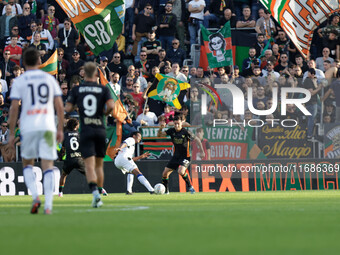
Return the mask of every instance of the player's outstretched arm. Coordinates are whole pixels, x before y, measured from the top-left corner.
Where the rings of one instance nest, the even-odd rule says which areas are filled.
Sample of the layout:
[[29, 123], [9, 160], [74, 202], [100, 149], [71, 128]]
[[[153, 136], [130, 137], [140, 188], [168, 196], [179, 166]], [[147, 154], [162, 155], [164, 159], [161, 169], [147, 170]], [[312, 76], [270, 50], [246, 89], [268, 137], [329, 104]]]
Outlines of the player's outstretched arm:
[[64, 123], [64, 114], [63, 103], [61, 97], [55, 97], [54, 100], [54, 104], [57, 115], [58, 120], [57, 135], [57, 142], [60, 143], [63, 141], [64, 137], [63, 127]]
[[9, 144], [14, 147], [15, 129], [18, 117], [19, 109], [19, 100], [13, 99], [11, 103], [9, 118], [9, 125], [10, 131]]
[[133, 158], [132, 157], [133, 161], [137, 161], [141, 159], [149, 157], [151, 154], [150, 152], [146, 152], [141, 155]]

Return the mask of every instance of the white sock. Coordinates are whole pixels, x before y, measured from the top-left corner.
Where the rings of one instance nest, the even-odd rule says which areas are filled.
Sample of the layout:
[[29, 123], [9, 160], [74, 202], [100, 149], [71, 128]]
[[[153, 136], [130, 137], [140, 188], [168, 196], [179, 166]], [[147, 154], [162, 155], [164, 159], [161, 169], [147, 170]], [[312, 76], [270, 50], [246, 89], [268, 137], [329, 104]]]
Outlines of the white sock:
[[141, 174], [137, 176], [137, 178], [139, 182], [145, 186], [148, 190], [150, 192], [154, 191], [153, 187], [152, 187], [146, 178]]
[[23, 170], [24, 180], [27, 188], [31, 191], [33, 200], [37, 199], [38, 195], [37, 187], [36, 182], [36, 177], [33, 171], [33, 169], [31, 165], [27, 165]]
[[132, 174], [127, 174], [127, 191], [131, 193], [132, 193], [132, 188], [134, 180], [134, 175]]
[[94, 197], [99, 196], [100, 196], [98, 189], [97, 189], [93, 191], [92, 192], [92, 193]]
[[45, 198], [45, 204], [44, 208], [45, 210], [47, 209], [52, 210], [53, 197], [54, 185], [54, 174], [52, 169], [49, 169], [44, 172], [43, 186], [44, 190]]

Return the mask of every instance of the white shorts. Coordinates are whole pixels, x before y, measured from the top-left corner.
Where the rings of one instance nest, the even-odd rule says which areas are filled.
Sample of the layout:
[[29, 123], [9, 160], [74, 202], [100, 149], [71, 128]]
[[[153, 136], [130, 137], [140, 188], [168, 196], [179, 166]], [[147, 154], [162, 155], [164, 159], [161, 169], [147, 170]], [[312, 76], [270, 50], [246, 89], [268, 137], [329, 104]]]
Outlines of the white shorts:
[[56, 160], [57, 158], [56, 135], [56, 133], [52, 131], [35, 131], [33, 132], [29, 132], [21, 135], [21, 157], [25, 159], [33, 159], [40, 158], [46, 160]]
[[132, 169], [133, 170], [137, 168], [138, 168], [134, 161], [132, 159], [130, 160], [125, 157], [121, 155], [118, 155], [115, 159], [115, 161], [114, 162], [116, 167], [121, 170], [123, 174], [130, 173], [132, 173]]

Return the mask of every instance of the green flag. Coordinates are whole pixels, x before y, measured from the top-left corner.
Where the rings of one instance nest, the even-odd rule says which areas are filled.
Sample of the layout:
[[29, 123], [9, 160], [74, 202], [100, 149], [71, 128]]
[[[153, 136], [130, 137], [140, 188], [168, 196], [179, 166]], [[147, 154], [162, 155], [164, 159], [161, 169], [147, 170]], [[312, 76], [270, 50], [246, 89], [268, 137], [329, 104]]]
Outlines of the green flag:
[[90, 1], [86, 1], [86, 5], [82, 0], [73, 0], [72, 2], [68, 0], [57, 0], [58, 3], [72, 21], [83, 36], [87, 44], [93, 53], [97, 55], [106, 50], [111, 50], [118, 35], [121, 34], [124, 21], [125, 11], [124, 0], [112, 0]]
[[204, 44], [205, 53], [202, 54], [206, 54], [210, 68], [225, 67], [223, 66], [233, 65], [232, 50], [231, 33], [230, 26], [230, 22], [226, 22], [226, 23], [221, 29], [214, 33], [209, 31], [202, 25], [201, 26], [203, 44]]
[[166, 76], [158, 73], [156, 75], [153, 83], [149, 89], [150, 92], [148, 92], [147, 96], [154, 99], [155, 100], [163, 101], [171, 106], [173, 106], [177, 108], [177, 109], [181, 109], [182, 106], [177, 98], [181, 90], [186, 90], [184, 89], [190, 88], [190, 84], [183, 82], [172, 77]]

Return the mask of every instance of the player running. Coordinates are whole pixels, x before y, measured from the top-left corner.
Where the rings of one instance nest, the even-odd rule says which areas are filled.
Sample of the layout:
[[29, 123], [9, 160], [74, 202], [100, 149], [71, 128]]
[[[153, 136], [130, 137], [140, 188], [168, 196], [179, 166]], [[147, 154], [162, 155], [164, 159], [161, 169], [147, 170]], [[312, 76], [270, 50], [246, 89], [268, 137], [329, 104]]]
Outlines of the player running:
[[138, 130], [131, 135], [133, 136], [124, 140], [120, 147], [115, 150], [120, 151], [116, 157], [114, 162], [115, 166], [123, 172], [123, 174], [128, 173], [127, 178], [127, 194], [132, 194], [133, 179], [135, 175], [140, 183], [146, 187], [150, 194], [154, 194], [154, 190], [147, 179], [143, 175], [140, 171], [134, 161], [141, 159], [146, 158], [150, 155], [149, 151], [137, 157], [133, 157], [135, 150], [135, 145], [141, 141], [141, 134]]
[[[79, 147], [79, 135], [78, 130], [79, 126], [79, 122], [76, 118], [72, 118], [67, 121], [66, 128], [66, 132], [64, 132], [64, 141], [62, 145], [62, 151], [64, 155], [64, 163], [61, 176], [60, 175], [59, 188], [59, 197], [63, 197], [63, 191], [67, 176], [76, 168], [81, 174], [85, 175], [85, 167], [84, 162], [81, 156], [81, 153]], [[100, 193], [107, 197], [105, 189], [98, 187]]]
[[[41, 167], [43, 171], [43, 185], [45, 197], [45, 201], [44, 210], [45, 214], [51, 214], [52, 210], [54, 186], [53, 161], [57, 159], [56, 142], [60, 143], [63, 139], [63, 121], [64, 117], [63, 104], [61, 97], [62, 93], [59, 86], [54, 77], [39, 69], [40, 59], [39, 51], [34, 48], [28, 48], [23, 55], [23, 63], [26, 69], [25, 73], [14, 80], [11, 90], [10, 96], [11, 100], [10, 119], [10, 134], [9, 143], [14, 147], [14, 140], [15, 130], [21, 100], [20, 128], [21, 134], [21, 154], [23, 162], [23, 173], [26, 186], [31, 191], [33, 200], [31, 211], [32, 214], [36, 214], [41, 204], [38, 194], [35, 175], [33, 171], [33, 167], [35, 158], [41, 158]], [[56, 129], [55, 114], [56, 110], [58, 121], [58, 126]]]
[[114, 104], [111, 94], [108, 88], [98, 84], [97, 80], [97, 68], [94, 62], [89, 62], [84, 65], [85, 77], [85, 81], [83, 85], [77, 86], [72, 89], [67, 101], [65, 108], [66, 112], [71, 112], [76, 104], [78, 106], [80, 119], [80, 150], [81, 154], [84, 159], [86, 176], [88, 183], [93, 195], [92, 206], [96, 208], [102, 206], [103, 203], [97, 186], [103, 187], [104, 180], [103, 163], [103, 159], [105, 155], [105, 146], [106, 132], [104, 124], [104, 114], [107, 115], [113, 110]]
[[193, 194], [195, 193], [195, 189], [192, 186], [186, 171], [190, 163], [190, 140], [195, 140], [199, 147], [201, 152], [201, 156], [204, 157], [205, 155], [200, 139], [191, 132], [182, 127], [182, 122], [181, 117], [178, 115], [174, 117], [174, 128], [170, 128], [164, 132], [162, 130], [165, 126], [161, 126], [158, 132], [158, 137], [164, 137], [168, 135], [171, 137], [172, 142], [174, 145], [174, 152], [173, 156], [165, 168], [162, 175], [162, 183], [166, 188], [166, 194], [169, 194], [168, 182], [170, 174], [177, 169], [180, 176], [181, 175], [185, 182], [189, 191]]

